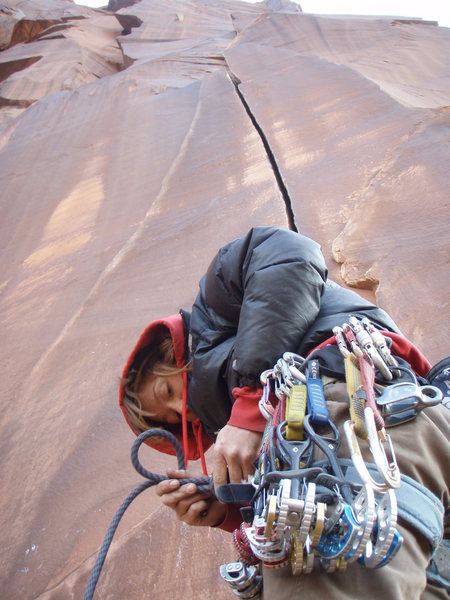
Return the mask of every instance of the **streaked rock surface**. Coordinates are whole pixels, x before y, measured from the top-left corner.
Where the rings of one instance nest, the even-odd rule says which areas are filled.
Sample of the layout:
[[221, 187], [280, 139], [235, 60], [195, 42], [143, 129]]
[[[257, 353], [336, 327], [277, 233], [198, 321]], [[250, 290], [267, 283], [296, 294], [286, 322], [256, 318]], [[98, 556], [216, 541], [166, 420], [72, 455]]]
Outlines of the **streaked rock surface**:
[[[110, 2], [111, 11], [82, 8], [69, 0], [1, 1], [0, 11], [0, 176], [2, 413], [0, 443], [2, 542], [0, 553], [2, 598], [81, 598], [98, 550], [114, 511], [139, 478], [128, 461], [132, 438], [116, 406], [117, 380], [129, 352], [141, 330], [150, 320], [191, 305], [199, 279], [219, 245], [259, 224], [293, 227], [321, 242], [332, 276], [382, 304], [433, 363], [448, 353], [445, 325], [449, 317], [448, 234], [450, 32], [431, 23], [405, 19], [310, 16], [287, 1], [248, 4], [235, 0]], [[230, 592], [217, 575], [219, 565], [235, 558], [229, 534], [180, 526], [149, 490], [136, 500], [120, 524], [98, 587], [98, 598], [230, 598]], [[148, 449], [142, 462], [159, 474], [174, 462]]]

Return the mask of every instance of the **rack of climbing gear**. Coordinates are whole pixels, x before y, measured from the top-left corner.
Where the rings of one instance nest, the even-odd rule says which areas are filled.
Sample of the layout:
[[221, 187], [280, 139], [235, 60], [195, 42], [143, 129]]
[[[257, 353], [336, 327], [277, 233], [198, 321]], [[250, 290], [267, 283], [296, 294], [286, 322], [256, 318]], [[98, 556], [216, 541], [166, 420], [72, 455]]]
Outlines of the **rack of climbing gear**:
[[[392, 441], [386, 429], [414, 419], [420, 411], [442, 401], [442, 391], [430, 385], [420, 385], [411, 370], [399, 364], [390, 351], [388, 341], [369, 320], [351, 317], [347, 323], [332, 330], [344, 361], [349, 417], [343, 424], [344, 436], [351, 459], [340, 458], [341, 434], [329, 415], [323, 388], [319, 361], [313, 352], [307, 360], [287, 351], [273, 367], [260, 375], [263, 389], [259, 407], [267, 423], [254, 477], [246, 484], [218, 491], [219, 498], [227, 501], [248, 500], [249, 507], [241, 509], [244, 520], [233, 536], [239, 560], [219, 567], [221, 576], [238, 598], [257, 598], [262, 587], [262, 568], [275, 569], [291, 565], [292, 575], [307, 574], [318, 568], [328, 573], [345, 570], [353, 562], [367, 568], [381, 568], [390, 562], [401, 548], [403, 540], [397, 529], [397, 498], [394, 490], [400, 486], [401, 478]], [[367, 444], [371, 462], [365, 462], [361, 444]], [[314, 459], [319, 450], [322, 458]]]

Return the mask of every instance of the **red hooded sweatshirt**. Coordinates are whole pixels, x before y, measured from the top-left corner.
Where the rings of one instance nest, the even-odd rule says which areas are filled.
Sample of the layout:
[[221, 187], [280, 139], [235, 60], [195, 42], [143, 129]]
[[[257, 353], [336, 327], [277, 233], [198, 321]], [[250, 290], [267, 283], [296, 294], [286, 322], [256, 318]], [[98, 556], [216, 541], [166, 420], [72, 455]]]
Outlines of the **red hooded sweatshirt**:
[[[175, 314], [166, 318], [152, 322], [142, 333], [129, 357], [122, 373], [122, 377], [126, 378], [131, 368], [137, 368], [142, 357], [142, 351], [169, 331], [172, 338], [177, 366], [182, 369], [185, 365], [185, 337], [182, 318], [180, 314]], [[182, 428], [175, 426], [165, 425], [165, 428], [173, 433], [180, 443], [184, 451], [186, 466], [189, 460], [196, 460], [201, 457], [204, 473], [207, 467], [204, 463], [204, 452], [212, 445], [212, 441], [202, 430], [202, 426], [199, 419], [192, 423], [187, 423], [184, 418]], [[175, 450], [169, 441], [165, 440], [156, 443], [151, 439], [145, 443], [157, 450], [170, 455], [175, 455]], [[124, 404], [125, 388], [121, 383], [119, 390], [119, 405], [128, 424], [133, 431], [137, 435], [129, 422]], [[183, 378], [183, 405], [184, 411], [186, 406], [187, 380], [185, 372]], [[185, 433], [183, 436], [183, 428]]]

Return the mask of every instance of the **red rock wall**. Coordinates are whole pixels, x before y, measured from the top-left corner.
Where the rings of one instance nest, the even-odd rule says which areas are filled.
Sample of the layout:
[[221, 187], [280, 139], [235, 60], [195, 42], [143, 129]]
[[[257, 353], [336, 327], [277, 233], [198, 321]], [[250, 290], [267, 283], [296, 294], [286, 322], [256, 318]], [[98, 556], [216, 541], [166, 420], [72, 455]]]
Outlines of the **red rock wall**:
[[[334, 279], [355, 286], [390, 312], [404, 332], [423, 349], [432, 362], [447, 354], [448, 278], [449, 51], [450, 31], [429, 23], [385, 19], [308, 17], [288, 2], [249, 4], [236, 1], [143, 1], [113, 13], [79, 7], [69, 0], [2, 1], [0, 12], [0, 180], [2, 416], [0, 426], [2, 544], [0, 548], [1, 598], [81, 598], [106, 528], [120, 502], [139, 480], [128, 459], [132, 438], [116, 405], [117, 379], [140, 330], [153, 319], [191, 305], [201, 275], [219, 245], [257, 225], [295, 226], [321, 243]], [[149, 490], [136, 500], [120, 524], [97, 589], [97, 598], [230, 598], [230, 593], [218, 576], [219, 565], [235, 558], [229, 534], [181, 526]], [[160, 473], [174, 462], [148, 449], [142, 461]]]

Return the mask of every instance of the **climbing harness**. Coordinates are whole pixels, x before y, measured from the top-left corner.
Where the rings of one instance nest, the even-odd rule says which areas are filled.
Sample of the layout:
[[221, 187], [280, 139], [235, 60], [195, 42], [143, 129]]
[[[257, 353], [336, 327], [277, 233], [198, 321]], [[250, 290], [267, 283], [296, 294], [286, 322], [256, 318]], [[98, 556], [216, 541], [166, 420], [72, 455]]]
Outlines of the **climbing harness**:
[[[125, 499], [117, 511], [112, 520], [105, 536], [94, 566], [85, 593], [84, 600], [92, 600], [104, 562], [115, 532], [124, 513], [133, 500], [143, 491], [169, 478], [165, 476], [153, 473], [144, 468], [140, 462], [138, 456], [139, 449], [143, 442], [152, 437], [161, 437], [167, 439], [172, 445], [175, 451], [179, 470], [185, 470], [185, 460], [182, 448], [176, 437], [171, 433], [162, 429], [151, 429], [140, 434], [136, 439], [131, 450], [131, 460], [134, 467], [138, 473], [146, 479], [146, 481], [138, 485]], [[203, 476], [205, 477], [179, 479], [180, 485], [191, 483], [196, 484], [199, 492], [204, 493], [214, 494], [214, 489], [212, 477]]]
[[[260, 375], [263, 389], [259, 407], [267, 423], [254, 475], [239, 494], [238, 486], [224, 485], [217, 490], [218, 498], [226, 502], [248, 495], [249, 507], [241, 510], [244, 520], [232, 537], [239, 557], [235, 562], [220, 566], [220, 575], [238, 598], [257, 598], [262, 588], [262, 569], [276, 569], [291, 565], [292, 575], [308, 574], [318, 567], [327, 573], [345, 570], [352, 562], [367, 568], [381, 568], [390, 562], [401, 548], [403, 540], [396, 526], [399, 514], [427, 535], [432, 547], [436, 547], [442, 537], [442, 506], [432, 494], [411, 479], [400, 474], [391, 438], [386, 429], [414, 419], [424, 408], [440, 403], [444, 394], [432, 385], [420, 386], [411, 370], [399, 365], [390, 352], [388, 342], [369, 320], [350, 317], [349, 322], [333, 329], [336, 343], [344, 359], [346, 386], [350, 417], [342, 426], [351, 459], [337, 457], [341, 442], [339, 430], [329, 416], [323, 389], [319, 362], [313, 352], [308, 360], [287, 351], [273, 367]], [[432, 522], [425, 527], [420, 523], [419, 512], [410, 510], [411, 505], [427, 510]], [[365, 462], [360, 446], [366, 443], [373, 462]], [[317, 450], [326, 458], [313, 460]]]

